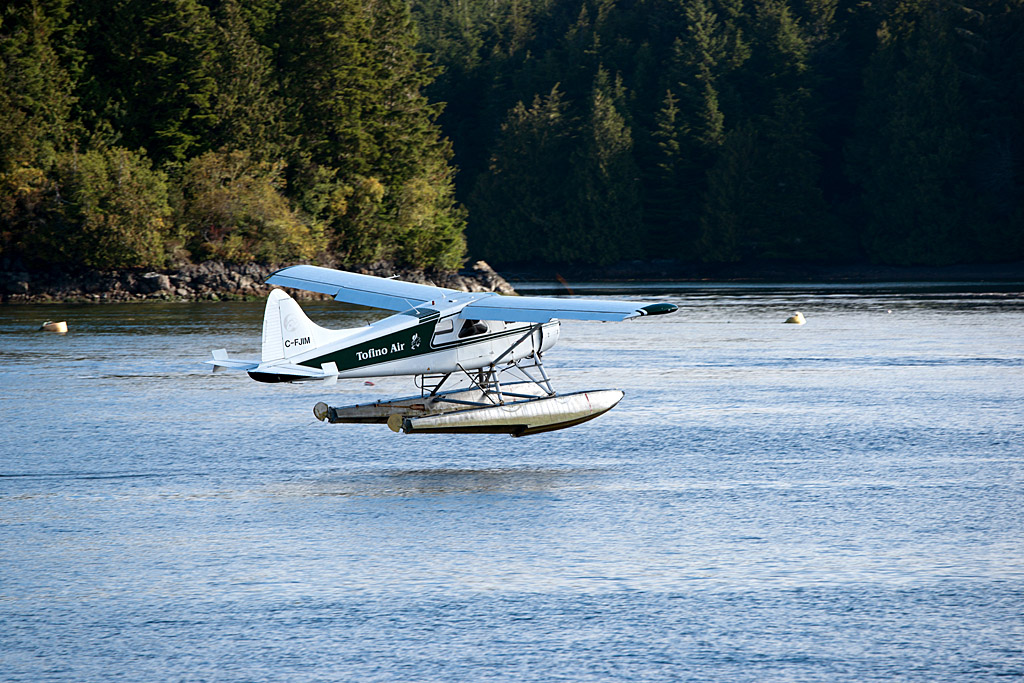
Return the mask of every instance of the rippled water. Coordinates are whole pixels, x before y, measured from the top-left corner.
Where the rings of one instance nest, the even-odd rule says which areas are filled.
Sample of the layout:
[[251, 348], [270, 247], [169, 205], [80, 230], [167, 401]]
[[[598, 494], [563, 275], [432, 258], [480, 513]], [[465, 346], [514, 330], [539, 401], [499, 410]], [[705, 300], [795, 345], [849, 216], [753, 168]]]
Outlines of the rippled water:
[[[310, 408], [322, 398], [339, 405], [411, 392], [408, 379], [335, 385], [260, 385], [237, 373], [210, 374], [199, 362], [220, 346], [241, 357], [258, 355], [261, 303], [0, 307], [0, 681], [386, 681], [561, 680], [734, 681], [993, 680], [1024, 676], [1024, 301], [1021, 289], [949, 286], [932, 288], [694, 287], [646, 291], [643, 298], [678, 302], [678, 314], [620, 324], [568, 323], [546, 361], [559, 389], [621, 388], [627, 397], [609, 414], [577, 428], [519, 439], [502, 436], [394, 435], [385, 426], [329, 425], [315, 421]], [[359, 325], [377, 314], [320, 302], [304, 308], [325, 326]], [[35, 331], [45, 319], [66, 319], [72, 331], [63, 337]], [[809, 320], [803, 327], [779, 324], [796, 309]]]

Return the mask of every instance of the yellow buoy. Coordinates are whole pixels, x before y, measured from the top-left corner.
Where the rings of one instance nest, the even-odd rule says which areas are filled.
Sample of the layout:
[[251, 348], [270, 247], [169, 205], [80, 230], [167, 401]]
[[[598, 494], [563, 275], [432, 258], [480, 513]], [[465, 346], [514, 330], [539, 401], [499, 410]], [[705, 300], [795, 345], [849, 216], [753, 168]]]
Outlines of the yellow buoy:
[[797, 311], [796, 313], [785, 320], [785, 323], [796, 324], [804, 324], [806, 321], [804, 317], [801, 312]]
[[57, 322], [47, 321], [41, 325], [40, 330], [58, 333], [59, 334], [65, 334], [68, 330], [67, 323], [64, 321]]

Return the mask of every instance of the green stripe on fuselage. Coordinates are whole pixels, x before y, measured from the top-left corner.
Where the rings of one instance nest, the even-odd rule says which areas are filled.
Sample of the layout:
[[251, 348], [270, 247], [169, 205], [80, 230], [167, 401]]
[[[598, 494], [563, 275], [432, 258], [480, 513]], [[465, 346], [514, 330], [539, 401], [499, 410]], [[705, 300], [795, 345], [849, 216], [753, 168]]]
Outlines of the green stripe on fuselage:
[[309, 360], [301, 362], [300, 365], [319, 369], [324, 363], [335, 362], [339, 372], [423, 355], [427, 353], [452, 349], [459, 346], [506, 338], [521, 338], [532, 326], [507, 329], [497, 333], [487, 334], [456, 340], [433, 347], [433, 338], [439, 319], [434, 311], [434, 316], [421, 316], [420, 320], [427, 320], [415, 326], [392, 333]]
[[318, 368], [327, 363], [334, 362], [339, 371], [344, 371], [392, 361], [415, 357], [432, 351], [430, 344], [438, 320], [435, 312], [434, 316], [425, 322], [364, 342], [299, 363], [304, 366]]

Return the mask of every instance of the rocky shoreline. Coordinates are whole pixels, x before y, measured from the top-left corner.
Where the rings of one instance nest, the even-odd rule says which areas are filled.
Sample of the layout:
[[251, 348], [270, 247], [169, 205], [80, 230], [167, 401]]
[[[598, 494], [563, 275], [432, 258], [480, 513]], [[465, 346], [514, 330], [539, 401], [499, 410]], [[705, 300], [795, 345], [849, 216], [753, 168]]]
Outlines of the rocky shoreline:
[[[205, 301], [261, 299], [274, 287], [264, 284], [267, 277], [281, 266], [250, 264], [237, 265], [211, 261], [198, 264], [190, 264], [171, 271], [140, 271], [134, 270], [32, 273], [18, 269], [0, 270], [0, 303], [20, 304], [29, 303], [106, 303], [144, 301]], [[485, 262], [480, 261], [457, 273], [431, 273], [422, 271], [396, 269], [384, 263], [366, 267], [339, 267], [349, 271], [440, 286], [461, 291], [478, 292], [492, 291], [504, 294], [515, 294], [515, 290]], [[308, 300], [331, 298], [317, 293], [296, 291], [292, 294], [297, 298]]]
[[[888, 282], [1024, 282], [1024, 263], [961, 265], [937, 267], [901, 267], [860, 264], [841, 265], [765, 264], [722, 266], [713, 269], [671, 261], [625, 262], [601, 268], [539, 266], [535, 264], [507, 264], [500, 275], [482, 260], [454, 274], [398, 269], [385, 262], [361, 267], [333, 265], [343, 270], [440, 286], [461, 291], [515, 294], [514, 283], [559, 280], [621, 282], [761, 282], [869, 283]], [[28, 271], [0, 261], [0, 303], [102, 303], [144, 301], [203, 301], [263, 299], [272, 288], [263, 282], [281, 266], [252, 264], [236, 265], [212, 261], [159, 272], [137, 270], [65, 272], [53, 270], [48, 272]], [[295, 298], [310, 300], [330, 298], [313, 292], [293, 291]]]

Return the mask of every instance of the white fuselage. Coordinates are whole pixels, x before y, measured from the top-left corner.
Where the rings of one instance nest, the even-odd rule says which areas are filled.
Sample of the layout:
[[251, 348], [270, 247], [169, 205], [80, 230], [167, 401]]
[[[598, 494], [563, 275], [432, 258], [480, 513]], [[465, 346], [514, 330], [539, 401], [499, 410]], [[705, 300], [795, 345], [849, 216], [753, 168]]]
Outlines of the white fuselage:
[[[313, 326], [306, 331], [301, 326], [291, 335], [285, 332], [283, 341], [250, 373], [256, 378], [271, 381], [288, 381], [286, 376], [297, 370], [307, 371], [311, 377], [336, 368], [338, 378], [359, 378], [404, 375], [441, 374], [487, 367], [493, 364], [522, 360], [552, 347], [559, 338], [559, 322], [533, 323], [470, 320], [462, 317], [463, 303], [445, 308], [439, 306], [423, 307], [394, 315], [361, 328], [332, 331]], [[283, 323], [285, 331], [290, 325], [286, 314]]]

